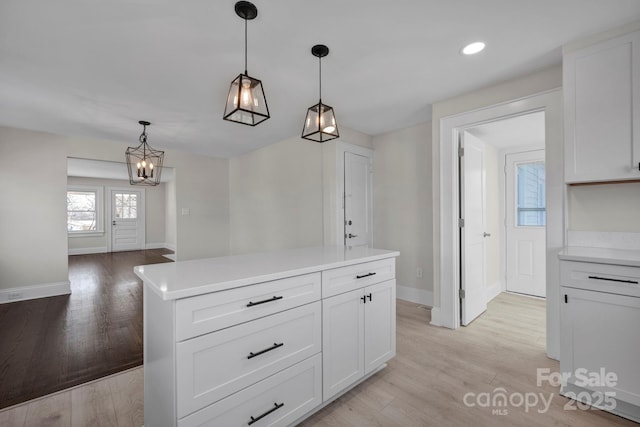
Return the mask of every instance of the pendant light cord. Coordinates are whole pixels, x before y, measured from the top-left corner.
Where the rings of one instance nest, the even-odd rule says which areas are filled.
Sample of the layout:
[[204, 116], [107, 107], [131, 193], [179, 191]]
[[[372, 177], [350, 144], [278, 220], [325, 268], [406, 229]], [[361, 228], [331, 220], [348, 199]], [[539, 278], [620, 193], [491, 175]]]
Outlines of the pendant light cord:
[[245, 75], [248, 75], [247, 68], [247, 20], [245, 17], [244, 21], [245, 19]]
[[320, 56], [318, 57], [319, 61], [319, 99], [321, 103], [322, 88], [322, 84], [321, 67], [321, 58]]

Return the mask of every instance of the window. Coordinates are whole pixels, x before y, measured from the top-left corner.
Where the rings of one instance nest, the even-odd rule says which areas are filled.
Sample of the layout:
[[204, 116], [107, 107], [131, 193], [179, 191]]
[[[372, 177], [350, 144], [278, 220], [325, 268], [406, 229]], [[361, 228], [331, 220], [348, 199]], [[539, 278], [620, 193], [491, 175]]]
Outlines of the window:
[[517, 226], [545, 226], [546, 222], [546, 202], [545, 179], [545, 167], [544, 162], [533, 162], [529, 163], [522, 163], [517, 165]]
[[82, 235], [99, 233], [103, 233], [103, 211], [102, 207], [103, 199], [103, 192], [101, 187], [81, 186], [69, 186], [67, 190], [67, 228], [69, 235]]

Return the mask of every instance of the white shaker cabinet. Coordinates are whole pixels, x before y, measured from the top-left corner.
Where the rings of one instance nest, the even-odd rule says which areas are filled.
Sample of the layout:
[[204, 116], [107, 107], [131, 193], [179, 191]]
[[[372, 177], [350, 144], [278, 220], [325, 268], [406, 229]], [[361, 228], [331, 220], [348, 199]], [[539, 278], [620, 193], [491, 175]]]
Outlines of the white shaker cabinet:
[[[340, 365], [340, 372], [354, 371], [330, 396], [346, 391], [382, 368], [395, 354], [395, 252], [364, 247], [358, 248], [328, 246], [224, 257], [135, 267], [135, 272], [144, 281], [144, 427], [292, 426], [332, 401], [324, 397], [323, 371]], [[338, 358], [324, 358], [325, 351], [332, 352], [339, 347]], [[337, 343], [338, 347], [326, 343]]]
[[323, 304], [323, 400], [328, 400], [365, 376], [373, 372], [394, 356], [396, 352], [395, 326], [395, 279], [383, 282], [324, 299]]
[[[640, 361], [640, 335], [637, 330], [640, 323], [640, 268], [635, 260], [631, 265], [620, 259], [604, 259], [602, 250], [590, 248], [582, 251], [580, 256], [576, 256], [577, 250], [566, 250], [561, 253], [561, 337], [560, 370], [566, 378], [561, 390], [562, 395], [583, 403], [640, 422], [640, 371], [637, 366]], [[592, 263], [583, 254], [590, 250], [595, 254]], [[640, 262], [640, 252], [636, 255]]]
[[563, 75], [565, 139], [565, 179], [566, 183], [595, 182], [640, 179], [640, 32], [636, 32], [564, 54], [563, 62]]

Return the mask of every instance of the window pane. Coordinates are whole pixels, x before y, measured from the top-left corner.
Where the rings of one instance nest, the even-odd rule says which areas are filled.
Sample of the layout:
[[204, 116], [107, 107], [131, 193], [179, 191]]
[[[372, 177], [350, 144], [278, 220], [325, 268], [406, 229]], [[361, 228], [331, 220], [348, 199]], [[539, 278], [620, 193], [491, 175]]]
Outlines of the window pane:
[[117, 201], [115, 211], [116, 209], [116, 218], [127, 219], [137, 219], [137, 194], [119, 193], [115, 195]]
[[89, 191], [67, 191], [68, 231], [97, 231], [96, 203], [96, 193]]
[[546, 222], [546, 206], [545, 175], [545, 167], [544, 162], [534, 162], [517, 165], [517, 226], [545, 226]]

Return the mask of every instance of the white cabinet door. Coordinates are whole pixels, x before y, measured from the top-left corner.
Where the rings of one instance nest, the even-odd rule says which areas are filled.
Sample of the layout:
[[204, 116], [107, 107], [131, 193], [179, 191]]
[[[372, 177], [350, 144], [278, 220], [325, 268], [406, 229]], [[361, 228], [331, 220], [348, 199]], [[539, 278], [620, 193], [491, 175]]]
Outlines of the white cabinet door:
[[[640, 343], [637, 326], [640, 325], [640, 298], [562, 287], [562, 305], [561, 371], [571, 374], [568, 383], [599, 392], [614, 392], [616, 399], [636, 405], [640, 405], [640, 370], [637, 365], [640, 360]], [[616, 374], [616, 380], [599, 387], [584, 385], [586, 377], [597, 375], [602, 379], [607, 378], [601, 374], [603, 369], [608, 373]]]
[[389, 280], [381, 283], [328, 298], [323, 301], [323, 399], [326, 401], [396, 355], [396, 331], [395, 280]]
[[356, 381], [364, 375], [364, 306], [363, 302], [364, 290], [359, 289], [323, 300], [323, 318], [322, 322], [323, 328], [323, 400], [327, 400]]
[[620, 37], [566, 54], [563, 60], [563, 86], [565, 102], [565, 179], [568, 183], [579, 182], [639, 179], [640, 145], [640, 32]]
[[365, 288], [366, 303], [364, 304], [365, 310], [365, 337], [364, 341], [365, 345], [364, 355], [365, 359], [365, 374], [369, 373], [377, 368], [382, 364], [395, 356], [396, 352], [396, 308], [395, 279]]

